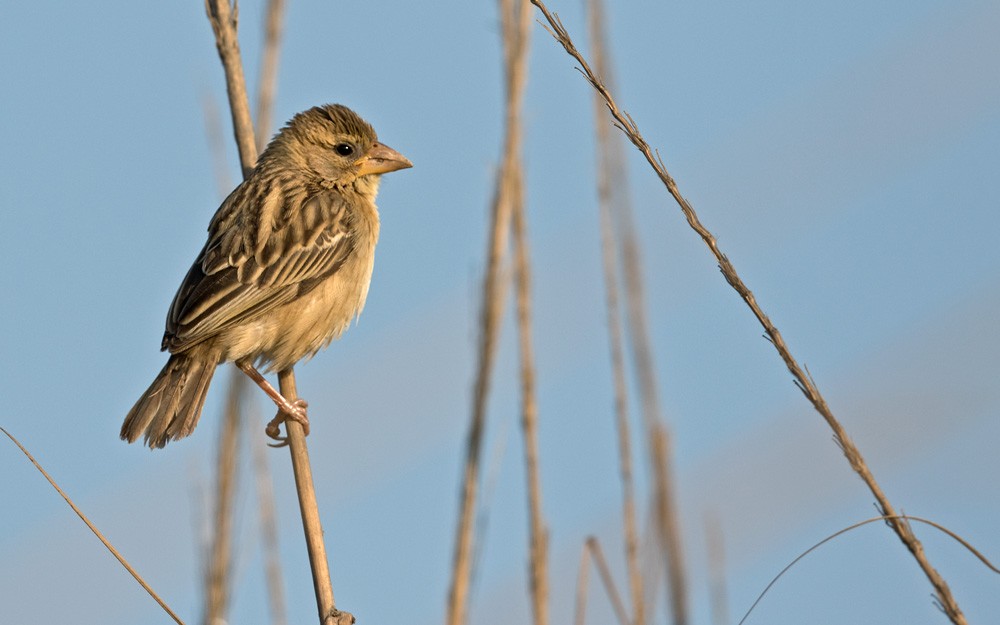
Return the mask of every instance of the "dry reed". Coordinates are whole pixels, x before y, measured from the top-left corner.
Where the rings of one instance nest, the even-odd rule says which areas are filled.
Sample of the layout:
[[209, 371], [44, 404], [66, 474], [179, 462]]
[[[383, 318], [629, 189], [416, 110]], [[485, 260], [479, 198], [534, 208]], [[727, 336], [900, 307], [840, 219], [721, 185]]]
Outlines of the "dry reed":
[[521, 403], [521, 420], [524, 442], [525, 473], [528, 496], [529, 536], [529, 588], [535, 625], [548, 625], [548, 537], [543, 517], [538, 442], [538, 417], [531, 315], [531, 268], [527, 237], [527, 222], [524, 198], [524, 179], [522, 153], [524, 87], [526, 82], [531, 10], [526, 0], [500, 0], [500, 6], [506, 69], [514, 85], [512, 96], [507, 101], [507, 138], [505, 166], [501, 174], [501, 182], [511, 207], [518, 338], [520, 357]]
[[[320, 623], [326, 625], [333, 623], [337, 625], [353, 623], [354, 616], [336, 609], [326, 553], [303, 426], [290, 419], [286, 424], [286, 429], [315, 592]], [[217, 49], [224, 69], [236, 141], [245, 178], [253, 168], [257, 154], [237, 36], [237, 10], [226, 0], [206, 0], [206, 10], [215, 36]], [[280, 393], [292, 403], [297, 397], [293, 369], [278, 372]]]
[[[624, 548], [632, 607], [632, 624], [645, 625], [644, 588], [638, 562], [638, 539], [628, 412], [628, 402], [618, 280], [619, 271], [617, 238], [615, 226], [615, 211], [630, 211], [626, 196], [625, 166], [621, 141], [612, 136], [605, 116], [603, 103], [595, 95], [594, 102], [597, 155], [597, 185], [600, 222], [602, 259], [606, 296], [606, 305], [619, 457], [619, 469], [622, 488]], [[606, 79], [611, 80], [610, 62], [605, 47], [605, 24], [603, 3], [599, 0], [590, 0], [588, 16], [591, 45], [598, 70]]]
[[[259, 437], [253, 447], [253, 462], [258, 499], [258, 512], [262, 550], [264, 555], [268, 602], [272, 625], [284, 625], [286, 621], [284, 593], [279, 553], [277, 524], [271, 477], [266, 453], [267, 447]], [[274, 102], [277, 91], [278, 66], [285, 9], [285, 0], [268, 0], [264, 24], [264, 36], [257, 90], [255, 134], [258, 151], [263, 150], [272, 132]]]
[[242, 413], [242, 397], [246, 384], [245, 376], [234, 369], [231, 373], [225, 406], [222, 426], [220, 430], [216, 469], [216, 489], [213, 534], [205, 576], [205, 601], [203, 623], [209, 625], [225, 622], [231, 594], [232, 576], [234, 508], [237, 484]]
[[708, 565], [709, 591], [709, 601], [713, 625], [724, 625], [730, 622], [728, 602], [728, 593], [725, 572], [725, 546], [724, 535], [720, 520], [714, 513], [706, 513], [704, 524]]
[[277, 525], [272, 482], [267, 457], [267, 446], [262, 438], [256, 437], [252, 447], [252, 454], [257, 494], [261, 544], [265, 563], [265, 574], [267, 589], [267, 598], [272, 625], [282, 625], [286, 624], [284, 591], [279, 554]]
[[[485, 434], [486, 412], [506, 290], [503, 267], [511, 229], [512, 209], [510, 173], [514, 168], [513, 155], [519, 153], [520, 136], [513, 118], [523, 94], [526, 77], [526, 65], [514, 63], [515, 47], [504, 37], [505, 95], [505, 126], [503, 155], [490, 208], [490, 231], [487, 239], [486, 264], [484, 272], [477, 352], [478, 363], [474, 380], [469, 431], [467, 436], [463, 474], [446, 617], [446, 625], [464, 625], [467, 621], [469, 594], [475, 548], [475, 521], [483, 438]], [[530, 11], [525, 11], [525, 19], [530, 19]], [[501, 14], [507, 13], [501, 1]]]
[[264, 39], [258, 80], [255, 135], [258, 152], [263, 151], [268, 142], [273, 122], [273, 111], [277, 85], [277, 74], [284, 14], [284, 0], [268, 0], [265, 16]]

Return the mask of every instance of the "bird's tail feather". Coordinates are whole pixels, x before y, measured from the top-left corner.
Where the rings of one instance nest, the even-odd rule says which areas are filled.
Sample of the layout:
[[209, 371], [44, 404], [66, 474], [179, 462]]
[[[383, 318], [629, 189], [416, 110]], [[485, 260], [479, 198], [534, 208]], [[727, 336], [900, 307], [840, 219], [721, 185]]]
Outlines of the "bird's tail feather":
[[183, 354], [173, 354], [155, 380], [127, 415], [120, 432], [121, 438], [131, 443], [144, 435], [145, 443], [151, 448], [163, 448], [169, 441], [183, 438], [191, 434], [198, 422], [205, 400], [209, 386], [217, 365], [216, 360], [196, 358]]

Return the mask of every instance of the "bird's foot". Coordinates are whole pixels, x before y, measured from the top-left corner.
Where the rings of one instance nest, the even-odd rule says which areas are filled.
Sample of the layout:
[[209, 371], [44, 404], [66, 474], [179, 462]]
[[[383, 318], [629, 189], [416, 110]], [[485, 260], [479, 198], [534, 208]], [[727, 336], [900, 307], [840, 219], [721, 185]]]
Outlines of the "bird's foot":
[[272, 447], [284, 447], [288, 445], [288, 437], [280, 435], [280, 425], [289, 420], [295, 421], [302, 426], [305, 436], [309, 436], [310, 426], [307, 414], [308, 403], [303, 399], [297, 399], [283, 406], [279, 404], [279, 411], [275, 417], [268, 423], [265, 429], [265, 433], [271, 438], [279, 442], [275, 444], [268, 444]]

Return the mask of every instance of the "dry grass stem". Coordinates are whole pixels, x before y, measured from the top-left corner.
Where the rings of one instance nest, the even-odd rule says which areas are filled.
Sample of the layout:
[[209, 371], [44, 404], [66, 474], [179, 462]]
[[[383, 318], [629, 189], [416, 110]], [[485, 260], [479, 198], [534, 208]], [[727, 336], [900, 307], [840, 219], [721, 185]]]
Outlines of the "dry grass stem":
[[601, 96], [618, 126], [642, 154], [680, 207], [689, 225], [702, 239], [712, 252], [725, 278], [749, 307], [762, 326], [784, 363], [795, 379], [796, 384], [833, 431], [835, 439], [851, 466], [869, 488], [888, 523], [915, 558], [934, 588], [939, 605], [952, 622], [958, 625], [964, 625], [966, 620], [946, 582], [932, 566], [926, 556], [922, 545], [904, 519], [899, 518], [890, 502], [875, 479], [860, 453], [832, 412], [812, 379], [792, 355], [781, 334], [758, 304], [753, 294], [740, 278], [731, 262], [719, 248], [715, 236], [703, 225], [691, 205], [680, 193], [676, 183], [667, 171], [659, 155], [648, 144], [641, 134], [635, 121], [618, 107], [607, 87], [592, 70], [586, 60], [576, 48], [566, 30], [556, 16], [552, 14], [541, 0], [530, 0], [544, 15], [549, 32], [580, 65], [580, 70]]
[[[253, 459], [257, 490], [262, 550], [264, 554], [268, 602], [272, 625], [282, 625], [286, 624], [284, 592], [279, 554], [277, 526], [271, 476], [266, 453], [267, 447], [261, 438], [257, 438], [253, 450]], [[273, 111], [277, 88], [278, 65], [285, 8], [285, 0], [268, 0], [265, 16], [264, 39], [257, 92], [255, 136], [258, 151], [262, 151], [266, 146], [273, 127]]]
[[595, 537], [589, 537], [586, 542], [586, 549], [590, 551], [608, 597], [618, 619], [619, 625], [628, 625], [629, 621], [625, 605], [618, 592], [599, 543]]
[[[670, 443], [663, 422], [647, 320], [640, 248], [628, 192], [626, 161], [620, 135], [612, 135], [603, 100], [595, 93], [594, 100], [598, 155], [598, 192], [602, 213], [602, 230], [610, 241], [605, 246], [605, 272], [607, 282], [617, 278], [617, 269], [614, 263], [616, 229], [620, 245], [631, 353], [638, 380], [643, 419], [646, 428], [657, 486], [655, 500], [659, 527], [669, 530], [670, 536], [661, 535], [661, 546], [667, 565], [667, 578], [673, 622], [682, 625], [688, 622], [686, 576], [681, 545], [678, 509], [674, 491], [669, 449], [655, 449], [656, 439], [663, 430], [662, 440]], [[605, 45], [603, 4], [598, 0], [590, 0], [590, 38], [597, 72], [609, 85], [613, 78], [613, 71]], [[631, 529], [626, 508], [626, 550], [635, 624], [645, 623], [643, 590], [639, 567], [632, 549], [636, 549], [634, 510]], [[623, 407], [619, 414], [619, 433], [622, 461], [626, 462], [628, 430]], [[627, 468], [622, 466], [623, 482]], [[617, 316], [617, 302], [613, 313]], [[612, 294], [609, 286], [609, 301]]]
[[[351, 625], [354, 621], [354, 616], [336, 609], [322, 529], [319, 515], [305, 435], [302, 425], [296, 421], [288, 420], [286, 426], [293, 470], [303, 526], [312, 574], [320, 621], [321, 625]], [[291, 402], [298, 398], [293, 371], [289, 369], [279, 373], [279, 382], [282, 395]]]
[[143, 588], [178, 625], [184, 625], [180, 618], [164, 601], [127, 561], [100, 531], [86, 516], [20, 442], [4, 428], [0, 427], [0, 431], [13, 442], [58, 493], [85, 524], [95, 535], [109, 551]]
[[267, 593], [271, 625], [283, 625], [287, 622], [285, 606], [284, 591], [279, 553], [276, 515], [271, 475], [267, 458], [267, 447], [262, 438], [256, 437], [252, 446], [252, 453], [258, 502], [261, 542], [265, 563], [265, 574], [268, 592]]
[[237, 36], [238, 8], [235, 4], [230, 6], [229, 0], [205, 0], [206, 11], [214, 34], [218, 53], [223, 66], [234, 131], [244, 177], [253, 169], [257, 159], [257, 154], [243, 68]]
[[577, 584], [574, 608], [574, 625], [585, 625], [586, 615], [587, 598], [589, 586], [589, 576], [590, 550], [586, 541], [581, 551], [581, 557], [577, 580]]
[[224, 198], [229, 194], [233, 187], [227, 168], [225, 143], [219, 117], [219, 112], [214, 98], [210, 94], [206, 93], [202, 96], [203, 112], [208, 143], [212, 156], [214, 176], [219, 197]]
[[[314, 585], [320, 624], [353, 623], [354, 617], [348, 613], [338, 611], [335, 606], [326, 553], [316, 500], [304, 431], [301, 425], [289, 419], [286, 429]], [[217, 49], [224, 69], [236, 140], [245, 177], [253, 169], [257, 156], [254, 132], [250, 117], [248, 99], [237, 37], [237, 17], [235, 8], [230, 7], [228, 0], [206, 0], [206, 9], [215, 35]], [[291, 368], [278, 373], [280, 393], [290, 402], [297, 398], [294, 374]]]
[[486, 411], [503, 306], [505, 288], [502, 279], [502, 259], [509, 235], [509, 206], [501, 200], [497, 189], [492, 206], [490, 232], [487, 253], [487, 265], [485, 271], [478, 343], [478, 364], [474, 383], [470, 424], [466, 442], [466, 449], [452, 566], [452, 576], [448, 599], [446, 625], [464, 625], [467, 619], [468, 601], [475, 550], [476, 502], [479, 484], [482, 444], [485, 435]]
[[530, 586], [536, 625], [544, 625], [548, 622], [547, 607], [548, 598], [547, 561], [547, 531], [543, 520], [540, 475], [538, 464], [537, 404], [535, 393], [535, 380], [534, 357], [531, 334], [530, 283], [530, 264], [528, 257], [523, 206], [516, 206], [513, 215], [515, 250], [517, 261], [516, 281], [517, 285], [517, 309], [521, 366], [522, 422], [525, 446], [525, 458], [530, 526]]
[[728, 592], [726, 583], [725, 562], [724, 535], [720, 521], [715, 514], [710, 513], [705, 515], [705, 532], [708, 562], [709, 592], [712, 620], [715, 625], [724, 625], [730, 622], [728, 599]]
[[277, 74], [284, 13], [284, 0], [268, 0], [265, 16], [264, 38], [258, 84], [256, 108], [256, 145], [258, 152], [263, 151], [268, 141], [273, 123], [273, 108], [277, 85]]
[[826, 537], [810, 547], [795, 558], [774, 577], [759, 595], [741, 619], [738, 625], [743, 625], [750, 614], [779, 579], [802, 559], [823, 545], [842, 535], [869, 524], [881, 521], [888, 524], [892, 521], [901, 521], [905, 522], [914, 521], [933, 527], [952, 538], [975, 556], [988, 568], [993, 572], [1000, 574], [1000, 569], [989, 561], [983, 554], [955, 532], [933, 521], [924, 518], [908, 515], [898, 515], [894, 518], [879, 516], [867, 519], [846, 527]]
[[231, 595], [233, 551], [232, 547], [234, 507], [237, 484], [237, 471], [239, 464], [239, 449], [242, 414], [242, 403], [241, 398], [245, 391], [246, 378], [235, 369], [231, 373], [217, 455], [215, 503], [214, 519], [209, 561], [206, 568], [205, 586], [206, 590], [203, 624], [214, 625], [225, 621]]
[[[505, 74], [506, 114], [504, 153], [490, 209], [490, 232], [487, 240], [486, 265], [484, 273], [477, 354], [478, 364], [474, 381], [470, 424], [467, 441], [454, 550], [446, 619], [447, 625], [464, 625], [467, 620], [469, 592], [475, 551], [475, 531], [476, 505], [481, 464], [482, 442], [485, 435], [486, 411], [506, 291], [505, 273], [503, 267], [510, 234], [511, 211], [510, 186], [505, 182], [512, 167], [512, 154], [519, 153], [519, 136], [511, 131], [516, 108], [513, 103], [522, 97], [526, 73], [522, 67], [520, 73], [508, 70]], [[504, 44], [505, 66], [510, 69], [513, 50], [506, 38]]]
[[[626, 195], [625, 166], [620, 140], [612, 136], [605, 115], [603, 103], [595, 96], [595, 127], [598, 161], [597, 172], [603, 270], [605, 283], [610, 353], [612, 369], [621, 479], [623, 492], [623, 520], [626, 564], [628, 575], [634, 625], [645, 625], [643, 581], [638, 562], [638, 541], [628, 411], [627, 385], [625, 372], [622, 324], [619, 311], [618, 258], [614, 220], [616, 212], [629, 213], [631, 208]], [[610, 78], [610, 65], [605, 52], [605, 25], [603, 3], [599, 0], [589, 0], [590, 37], [596, 64], [601, 75]]]
[[521, 378], [521, 420], [525, 449], [525, 471], [527, 483], [529, 522], [529, 585], [535, 625], [548, 625], [548, 579], [547, 532], [543, 518], [538, 443], [538, 418], [531, 312], [531, 271], [528, 244], [521, 153], [523, 96], [527, 73], [527, 58], [531, 11], [526, 0], [500, 0], [500, 6], [506, 69], [509, 89], [506, 105], [507, 131], [505, 162], [501, 175], [501, 185], [511, 207], [517, 318]]
[[676, 510], [676, 495], [674, 491], [670, 437], [666, 426], [657, 423], [651, 433], [652, 452], [654, 468], [654, 500], [659, 542], [666, 566], [667, 574], [667, 589], [674, 625], [685, 625], [688, 621], [686, 582], [678, 517]]

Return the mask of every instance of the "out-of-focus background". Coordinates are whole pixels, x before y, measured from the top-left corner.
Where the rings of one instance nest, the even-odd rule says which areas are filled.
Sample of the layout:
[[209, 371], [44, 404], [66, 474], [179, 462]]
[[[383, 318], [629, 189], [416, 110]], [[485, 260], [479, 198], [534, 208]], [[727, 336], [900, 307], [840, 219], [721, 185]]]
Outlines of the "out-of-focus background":
[[[894, 503], [908, 513], [935, 519], [999, 559], [1000, 374], [1000, 209], [1000, 4], [985, 0], [806, 3], [775, 1], [734, 3], [611, 2], [606, 12], [619, 97], [826, 396]], [[0, 26], [0, 354], [0, 424], [19, 437], [153, 585], [191, 623], [200, 615], [202, 540], [227, 371], [220, 370], [196, 434], [157, 453], [118, 441], [119, 422], [165, 361], [158, 349], [166, 309], [222, 196], [207, 129], [206, 101], [224, 132], [230, 185], [239, 178], [219, 62], [202, 3], [111, 3], [7, 3]], [[501, 136], [501, 57], [495, 3], [350, 3], [291, 1], [287, 7], [275, 121], [316, 104], [340, 101], [358, 110], [415, 168], [385, 177], [380, 198], [383, 227], [371, 292], [363, 318], [344, 338], [296, 371], [314, 423], [310, 443], [338, 605], [366, 623], [441, 623], [444, 614], [470, 396], [487, 219]], [[717, 518], [724, 536], [729, 612], [735, 622], [779, 568], [820, 538], [875, 513], [871, 496], [848, 466], [752, 318], [647, 166], [630, 150], [630, 188], [640, 232], [658, 382], [673, 440], [693, 623], [710, 623], [705, 518]], [[597, 534], [622, 585], [620, 497], [600, 262], [591, 91], [563, 50], [535, 24], [526, 107], [527, 196], [533, 261], [542, 481], [551, 552], [553, 622], [569, 622], [582, 540]], [[0, 443], [0, 621], [13, 624], [71, 621], [84, 625], [167, 620], [8, 441]], [[876, 523], [845, 536], [810, 556], [775, 586], [749, 623], [942, 623], [927, 582], [895, 536]], [[471, 623], [526, 622], [527, 528], [513, 328], [508, 315], [489, 414], [486, 511], [470, 616]], [[316, 614], [286, 451], [271, 452], [290, 623], [310, 622]], [[972, 624], [1000, 619], [1000, 581], [955, 543], [928, 528], [915, 528]], [[238, 503], [236, 578], [231, 623], [266, 622], [253, 478], [243, 475]], [[253, 91], [259, 62], [263, 2], [244, 1], [240, 6], [242, 51]], [[582, 3], [551, 1], [585, 54], [587, 37]], [[646, 446], [634, 427], [643, 526], [648, 522]], [[258, 418], [245, 432], [256, 444], [274, 409], [260, 396]], [[594, 587], [590, 622], [610, 622], [607, 603]], [[655, 618], [665, 621], [661, 588]]]

